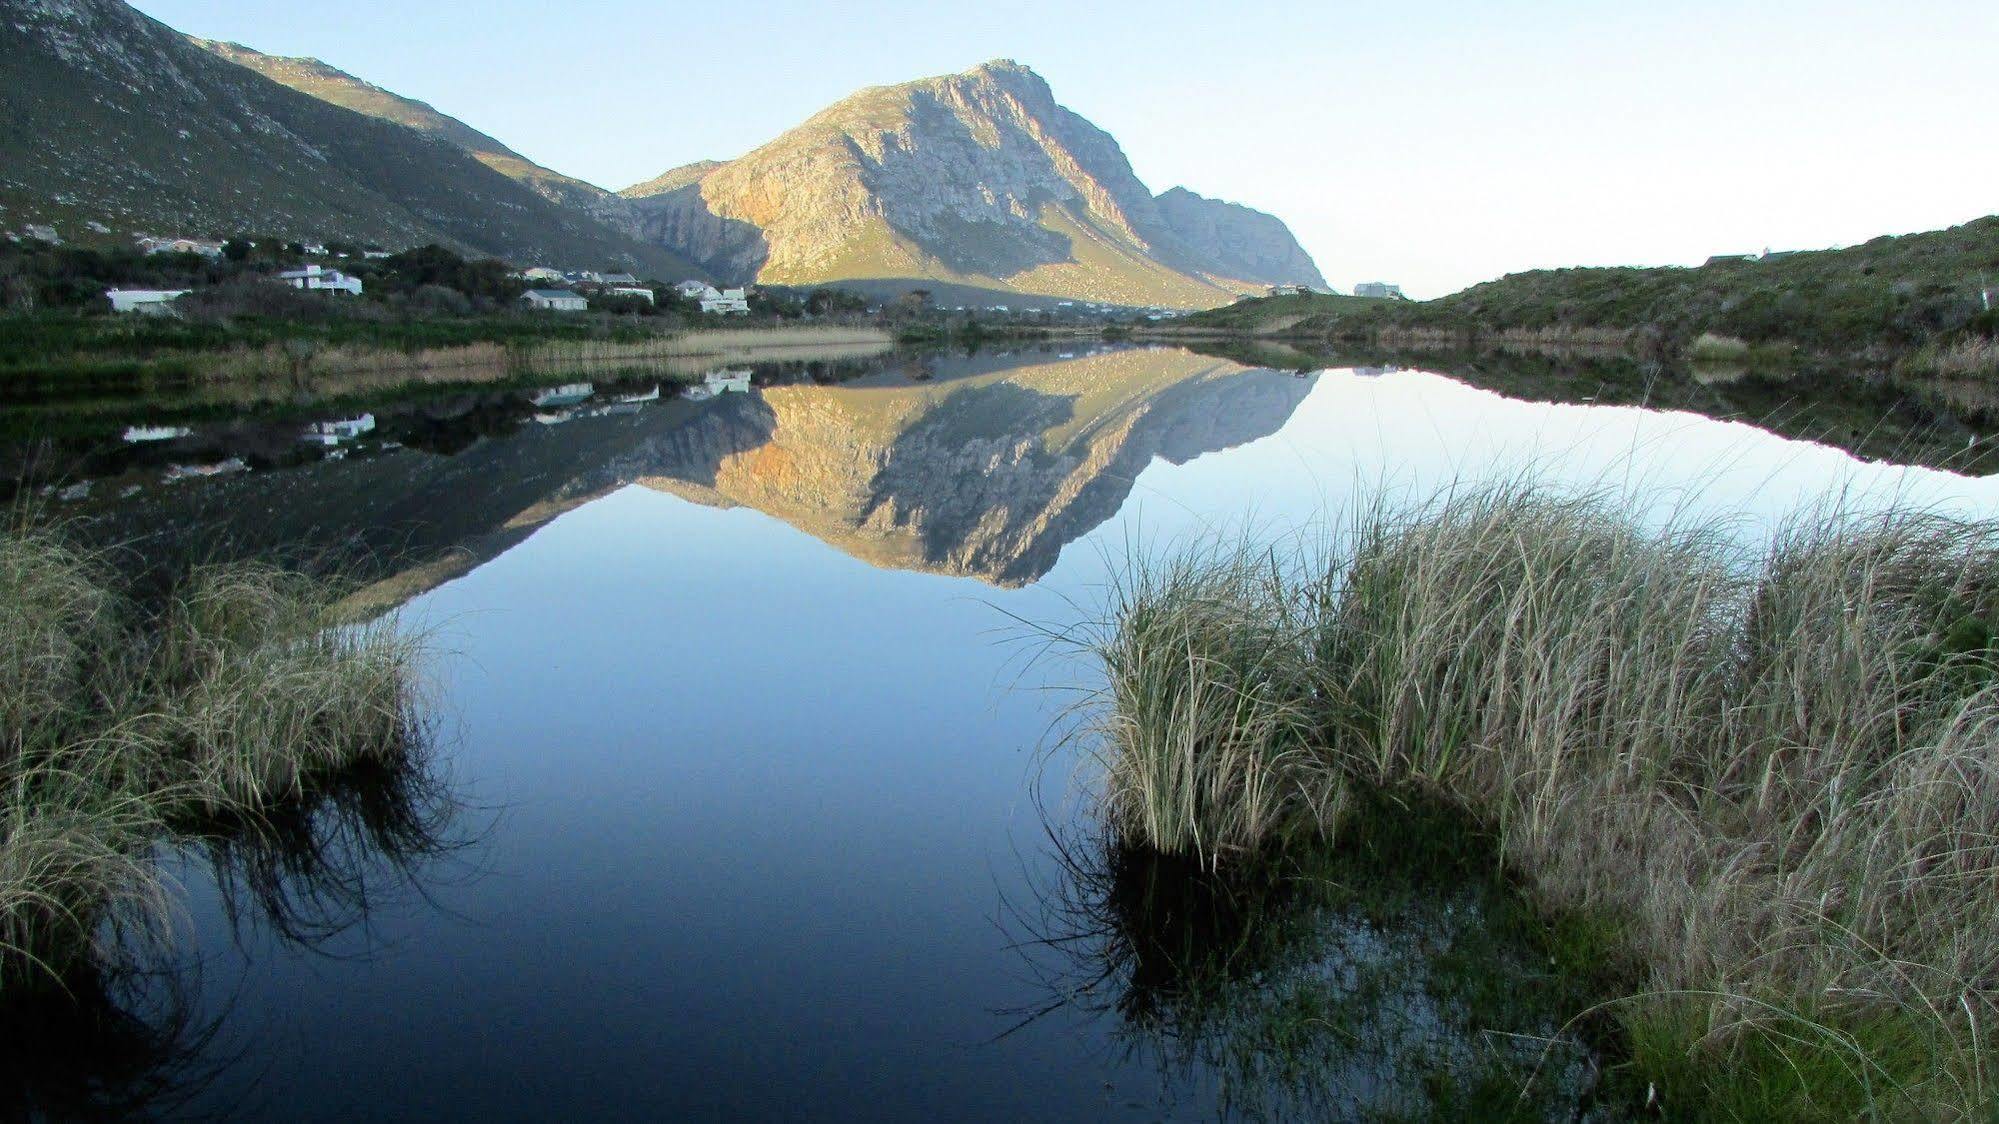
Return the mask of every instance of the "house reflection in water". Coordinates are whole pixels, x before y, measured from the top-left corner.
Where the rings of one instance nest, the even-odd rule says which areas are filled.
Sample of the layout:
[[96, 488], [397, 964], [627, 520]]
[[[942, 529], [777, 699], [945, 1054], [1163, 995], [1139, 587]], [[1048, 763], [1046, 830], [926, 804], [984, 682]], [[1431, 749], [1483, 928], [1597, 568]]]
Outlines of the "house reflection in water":
[[330, 447], [336, 446], [345, 441], [351, 441], [373, 431], [376, 426], [376, 418], [370, 413], [355, 418], [311, 423], [302, 436], [302, 440]]
[[582, 382], [541, 389], [530, 395], [530, 401], [537, 409], [552, 409], [576, 405], [585, 401], [595, 394], [594, 383]]
[[746, 393], [750, 390], [753, 373], [751, 369], [725, 370], [710, 371], [704, 375], [701, 385], [688, 387], [683, 393], [684, 398], [696, 401], [704, 401], [729, 392]]

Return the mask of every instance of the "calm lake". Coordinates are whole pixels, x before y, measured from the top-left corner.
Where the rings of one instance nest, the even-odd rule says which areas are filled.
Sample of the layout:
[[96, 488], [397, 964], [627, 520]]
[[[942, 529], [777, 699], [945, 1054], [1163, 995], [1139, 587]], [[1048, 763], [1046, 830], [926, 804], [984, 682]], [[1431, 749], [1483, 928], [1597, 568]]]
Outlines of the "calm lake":
[[[93, 1102], [169, 1115], [311, 1118], [1156, 1119], [1426, 1112], [1426, 1075], [1458, 1073], [1507, 1034], [1551, 1035], [1565, 1016], [1533, 947], [1480, 930], [1497, 905], [1484, 880], [1395, 883], [1405, 872], [1340, 867], [1314, 883], [1217, 901], [1105, 852], [1089, 821], [1090, 771], [1065, 712], [1095, 671], [1035, 634], [1089, 620], [1124, 558], [1213, 536], [1325, 534], [1354, 501], [1521, 473], [1644, 493], [1645, 503], [1743, 512], [1745, 531], [1839, 488], [1861, 503], [1899, 496], [1990, 515], [1999, 501], [1976, 425], [1873, 384], [1519, 363], [1450, 372], [1344, 367], [1293, 373], [1180, 350], [1077, 344], [817, 368], [800, 362], [719, 373], [690, 398], [631, 375], [540, 398], [481, 391], [237, 424], [108, 416], [60, 445], [77, 466], [70, 506], [143, 564], [236, 554], [325, 562], [364, 574], [370, 598], [436, 637], [434, 771], [420, 778], [371, 778], [299, 819], [282, 847], [194, 847], [174, 860], [188, 900], [178, 956], [156, 975], [111, 979], [73, 1015], [38, 1014], [49, 1045], [7, 1073], [19, 1100], [66, 1116]], [[1551, 1047], [1546, 1080], [1557, 1103], [1588, 1088], [1587, 1046]], [[1525, 997], [1498, 1028], [1464, 989], [1465, 962]], [[300, 442], [305, 423], [354, 422]]]

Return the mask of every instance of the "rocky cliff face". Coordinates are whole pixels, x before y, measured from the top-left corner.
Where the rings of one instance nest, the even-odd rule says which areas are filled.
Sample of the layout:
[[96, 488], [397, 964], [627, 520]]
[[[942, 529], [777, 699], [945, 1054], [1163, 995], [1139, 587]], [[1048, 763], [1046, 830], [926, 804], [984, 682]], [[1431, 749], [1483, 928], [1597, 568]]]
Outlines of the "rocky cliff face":
[[1162, 222], [1207, 270], [1225, 277], [1261, 285], [1302, 284], [1325, 289], [1326, 282], [1310, 256], [1304, 251], [1285, 224], [1277, 217], [1242, 205], [1207, 198], [1177, 186], [1156, 198]]
[[1197, 307], [1231, 300], [1239, 270], [1315, 284], [1319, 273], [1281, 224], [1246, 210], [1221, 212], [1226, 205], [1170, 199], [1171, 215], [1136, 176], [1113, 137], [1057, 103], [1047, 83], [1027, 68], [1002, 60], [959, 74], [863, 91], [823, 111], [789, 133], [733, 162], [688, 167], [623, 192], [638, 205], [645, 233], [725, 275], [774, 283], [806, 284], [857, 278], [924, 278], [1081, 299]]

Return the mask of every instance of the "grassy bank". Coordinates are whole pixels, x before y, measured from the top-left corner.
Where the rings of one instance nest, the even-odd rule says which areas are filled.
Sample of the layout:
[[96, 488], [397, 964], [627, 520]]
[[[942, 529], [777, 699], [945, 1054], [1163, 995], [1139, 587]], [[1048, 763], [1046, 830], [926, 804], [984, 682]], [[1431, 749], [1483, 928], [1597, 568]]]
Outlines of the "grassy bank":
[[413, 696], [419, 645], [389, 622], [341, 628], [330, 616], [334, 591], [305, 577], [258, 566], [196, 569], [164, 604], [142, 607], [120, 589], [103, 558], [78, 552], [47, 531], [10, 531], [0, 539], [0, 991], [62, 977], [73, 968], [168, 939], [174, 903], [156, 861], [158, 847], [171, 838], [203, 837], [227, 824], [256, 820], [346, 769], [399, 762], [420, 748]]
[[1989, 1119], [1999, 1104], [1992, 1043], [1999, 985], [1999, 524], [1959, 522], [1916, 510], [1864, 516], [1829, 508], [1794, 520], [1766, 543], [1745, 545], [1726, 521], [1643, 526], [1617, 499], [1520, 485], [1451, 495], [1427, 506], [1364, 511], [1328, 558], [1313, 563], [1245, 549], [1196, 552], [1133, 570], [1095, 644], [1109, 674], [1101, 732], [1106, 822], [1126, 842], [1219, 868], [1336, 838], [1354, 801], [1403, 790], [1446, 802], [1491, 828], [1515, 876], [1549, 911], [1593, 919], [1624, 973], [1626, 995], [1606, 1001], [1629, 1052], [1622, 1079], [1684, 1117]]
[[635, 364], [670, 359], [712, 358], [725, 362], [770, 350], [886, 348], [892, 343], [886, 332], [867, 326], [787, 326], [729, 329], [665, 329], [643, 320], [525, 315], [496, 315], [453, 319], [287, 321], [242, 319], [223, 325], [154, 317], [105, 318], [80, 316], [0, 317], [0, 399], [33, 402], [111, 394], [150, 394], [192, 387], [230, 386], [266, 396], [280, 396], [329, 384], [369, 384], [374, 390], [429, 383], [487, 384], [609, 363]]
[[1425, 302], [1316, 295], [1263, 298], [1189, 316], [1172, 329], [1409, 347], [1533, 346], [1548, 350], [1613, 346], [1641, 356], [1669, 359], [1696, 358], [1701, 339], [1735, 341], [1761, 355], [1903, 363], [1927, 351], [1948, 356], [1954, 349], [1984, 347], [1999, 333], [1999, 314], [1986, 310], [1981, 293], [1999, 271], [1999, 215], [1938, 231], [1877, 239], [1849, 248], [1741, 258], [1718, 258], [1701, 267], [1581, 268], [1522, 272]]

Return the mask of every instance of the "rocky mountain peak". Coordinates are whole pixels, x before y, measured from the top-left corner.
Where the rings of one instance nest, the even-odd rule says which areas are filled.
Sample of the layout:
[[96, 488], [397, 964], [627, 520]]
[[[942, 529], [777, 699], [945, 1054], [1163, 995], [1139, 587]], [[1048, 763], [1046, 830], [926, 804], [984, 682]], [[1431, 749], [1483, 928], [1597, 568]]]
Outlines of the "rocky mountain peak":
[[[1194, 307], [1225, 303], [1248, 281], [1177, 233], [1112, 136], [1059, 103], [1045, 79], [1019, 62], [1000, 58], [955, 74], [860, 90], [736, 161], [715, 167], [690, 166], [627, 190], [658, 239], [722, 274], [772, 283], [809, 284], [846, 279], [928, 279], [1005, 290], [1127, 303]], [[1318, 275], [1295, 242], [1288, 248], [1265, 246], [1261, 258], [1303, 258], [1302, 282]]]

